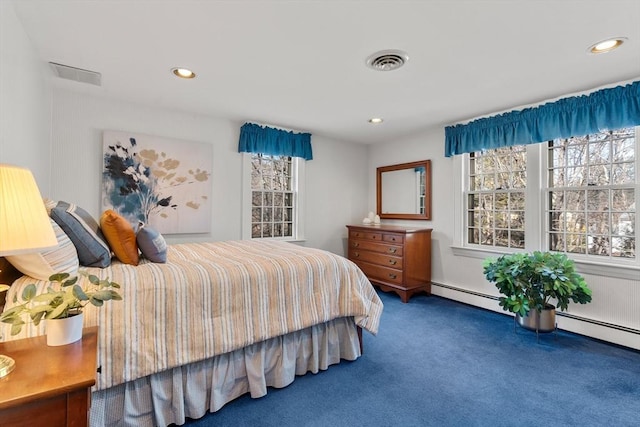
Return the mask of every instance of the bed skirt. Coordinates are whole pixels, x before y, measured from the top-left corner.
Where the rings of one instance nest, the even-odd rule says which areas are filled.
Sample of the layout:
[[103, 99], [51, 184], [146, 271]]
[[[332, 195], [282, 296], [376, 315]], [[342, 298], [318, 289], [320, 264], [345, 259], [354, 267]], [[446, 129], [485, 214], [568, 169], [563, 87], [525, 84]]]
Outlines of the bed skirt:
[[188, 418], [197, 419], [209, 412], [217, 411], [230, 401], [248, 392], [253, 399], [267, 395], [267, 387], [283, 388], [292, 383], [296, 376], [327, 369], [330, 365], [339, 363], [341, 359], [354, 360], [361, 355], [357, 328], [352, 317], [341, 318], [282, 336], [273, 338], [235, 351], [152, 375], [107, 389], [92, 392], [90, 423], [91, 427], [112, 426], [166, 426], [170, 424], [184, 424]]

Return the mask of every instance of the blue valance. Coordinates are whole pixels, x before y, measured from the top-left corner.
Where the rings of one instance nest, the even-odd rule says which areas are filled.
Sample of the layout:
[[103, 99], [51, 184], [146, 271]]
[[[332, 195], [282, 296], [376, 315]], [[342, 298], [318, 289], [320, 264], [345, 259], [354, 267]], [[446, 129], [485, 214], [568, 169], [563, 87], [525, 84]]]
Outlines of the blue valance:
[[640, 125], [640, 80], [627, 85], [599, 90], [587, 95], [565, 98], [536, 107], [513, 111], [490, 117], [478, 119], [466, 124], [445, 127], [445, 156], [449, 157], [453, 155], [508, 146], [536, 143], [574, 136], [581, 136], [602, 131]]
[[240, 134], [238, 152], [244, 152], [259, 153], [283, 156], [300, 157], [306, 160], [312, 160], [311, 133], [298, 133], [272, 128], [251, 123], [246, 123], [241, 127]]

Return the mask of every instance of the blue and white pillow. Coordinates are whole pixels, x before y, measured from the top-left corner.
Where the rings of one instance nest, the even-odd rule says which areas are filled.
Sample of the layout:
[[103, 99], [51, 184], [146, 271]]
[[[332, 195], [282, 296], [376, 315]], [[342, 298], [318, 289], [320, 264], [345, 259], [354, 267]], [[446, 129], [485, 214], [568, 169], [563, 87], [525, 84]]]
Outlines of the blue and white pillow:
[[158, 263], [165, 263], [167, 259], [167, 245], [163, 236], [156, 230], [147, 226], [142, 222], [140, 222], [136, 236], [136, 241], [138, 246], [144, 257], [153, 262]]
[[88, 213], [83, 209], [75, 205], [60, 201], [51, 211], [50, 215], [54, 220], [64, 231], [73, 243], [77, 251], [80, 265], [87, 266], [105, 268], [111, 264], [111, 251], [104, 237], [96, 220]]

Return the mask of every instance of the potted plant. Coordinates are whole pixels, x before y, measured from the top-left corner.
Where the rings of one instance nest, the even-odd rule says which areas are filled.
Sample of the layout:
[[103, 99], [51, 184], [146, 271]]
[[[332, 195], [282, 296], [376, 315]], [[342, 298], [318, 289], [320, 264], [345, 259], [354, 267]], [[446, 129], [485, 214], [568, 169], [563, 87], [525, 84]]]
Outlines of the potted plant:
[[96, 276], [80, 271], [79, 275], [84, 278], [79, 280], [79, 276], [72, 277], [67, 273], [60, 273], [50, 276], [49, 280], [54, 283], [48, 286], [45, 292], [38, 294], [36, 284], [29, 284], [23, 290], [21, 297], [22, 303], [18, 304], [18, 295], [14, 295], [13, 302], [14, 306], [5, 311], [0, 317], [1, 322], [11, 324], [11, 335], [17, 335], [26, 323], [22, 316], [27, 315], [34, 324], [38, 325], [44, 318], [47, 322], [47, 345], [62, 345], [77, 341], [82, 337], [82, 329], [83, 319], [82, 310], [88, 303], [99, 307], [109, 300], [121, 300], [122, 296], [113, 288], [120, 288], [119, 284], [106, 280], [101, 280]]
[[490, 258], [486, 259], [483, 264], [484, 273], [487, 280], [494, 283], [503, 296], [499, 298], [499, 303], [505, 311], [516, 313], [516, 319], [520, 325], [526, 328], [542, 332], [549, 332], [555, 330], [555, 308], [553, 301], [561, 311], [565, 311], [571, 301], [582, 304], [590, 302], [592, 298], [592, 294], [585, 281], [575, 270], [574, 262], [563, 253], [556, 253], [536, 251], [532, 253], [518, 253], [503, 255], [496, 259]]

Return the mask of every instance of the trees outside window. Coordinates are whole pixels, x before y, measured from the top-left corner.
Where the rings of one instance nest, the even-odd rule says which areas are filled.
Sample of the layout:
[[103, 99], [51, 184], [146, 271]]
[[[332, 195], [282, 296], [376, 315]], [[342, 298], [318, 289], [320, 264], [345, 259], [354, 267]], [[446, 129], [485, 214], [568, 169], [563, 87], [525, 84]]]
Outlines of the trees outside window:
[[[465, 192], [466, 216], [464, 226], [466, 231], [465, 244], [469, 246], [524, 249], [526, 244], [529, 250], [543, 249], [582, 255], [586, 258], [636, 260], [636, 200], [639, 192], [637, 174], [638, 128], [627, 128], [578, 137], [556, 140], [532, 146], [514, 146], [472, 153], [468, 157]], [[525, 226], [525, 210], [531, 222]], [[527, 238], [524, 232], [539, 234]]]
[[547, 208], [548, 250], [604, 257], [635, 258], [636, 246], [636, 190], [636, 148], [635, 129], [628, 128], [601, 133], [548, 142], [548, 169]]
[[469, 157], [469, 176], [467, 196], [467, 242], [475, 245], [514, 248], [525, 248], [525, 212], [526, 158], [527, 154], [525, 145], [508, 147], [472, 153]]
[[295, 159], [287, 156], [275, 156], [257, 153], [251, 153], [251, 238], [293, 238], [295, 234], [297, 201], [296, 170]]

